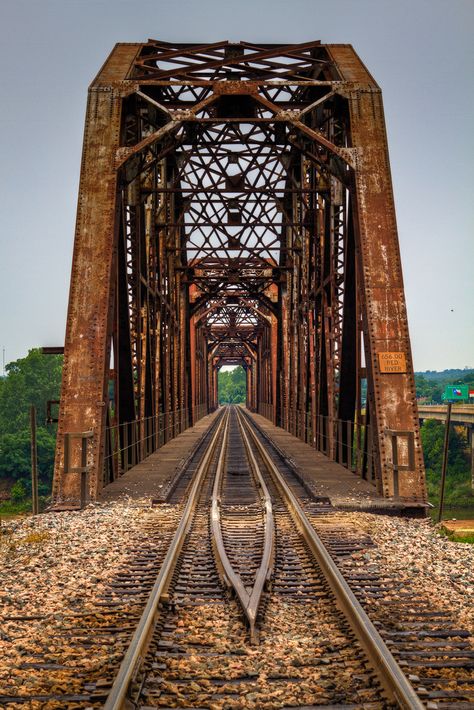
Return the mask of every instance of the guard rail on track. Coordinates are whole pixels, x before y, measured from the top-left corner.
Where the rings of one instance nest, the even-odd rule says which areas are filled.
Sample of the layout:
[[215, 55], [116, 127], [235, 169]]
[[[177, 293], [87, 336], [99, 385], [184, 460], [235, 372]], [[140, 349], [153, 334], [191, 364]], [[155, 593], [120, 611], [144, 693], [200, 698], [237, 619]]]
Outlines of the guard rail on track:
[[221, 576], [226, 584], [233, 587], [249, 624], [251, 643], [258, 642], [255, 628], [258, 611], [266, 582], [270, 579], [273, 565], [274, 549], [274, 522], [271, 498], [249, 444], [245, 431], [241, 428], [241, 432], [254, 475], [256, 484], [260, 494], [264, 511], [264, 543], [262, 557], [251, 592], [247, 590], [239, 574], [234, 570], [226, 552], [222, 533], [221, 516], [221, 502], [220, 491], [225, 469], [225, 458], [228, 429], [227, 419], [212, 495], [211, 516], [211, 524], [212, 538], [216, 560]]

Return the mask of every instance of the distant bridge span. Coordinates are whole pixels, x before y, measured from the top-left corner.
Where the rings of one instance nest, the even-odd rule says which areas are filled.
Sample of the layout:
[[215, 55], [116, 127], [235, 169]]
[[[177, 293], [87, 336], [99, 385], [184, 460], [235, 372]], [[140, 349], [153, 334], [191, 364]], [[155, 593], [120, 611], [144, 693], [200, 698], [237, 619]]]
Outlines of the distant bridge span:
[[[381, 495], [423, 504], [426, 495], [417, 406], [381, 94], [380, 89], [351, 46], [310, 42], [287, 45], [216, 42], [212, 44], [174, 44], [152, 39], [145, 44], [117, 44], [89, 88], [66, 337], [53, 493], [56, 501], [78, 502], [82, 484], [92, 498], [125, 470], [217, 406], [217, 372], [223, 364], [241, 364], [247, 372], [247, 405], [374, 483]], [[363, 381], [367, 380], [367, 409], [360, 399]]]
[[[451, 422], [458, 423], [468, 426], [474, 426], [474, 405], [453, 405], [451, 411]], [[434, 419], [442, 421], [446, 421], [447, 411], [447, 405], [423, 405], [419, 404], [418, 408], [420, 420], [429, 419]]]
[[[471, 465], [471, 475], [474, 489], [474, 405], [453, 405], [451, 411], [451, 423], [465, 426], [467, 433], [467, 438], [470, 449]], [[421, 422], [426, 419], [434, 419], [439, 421], [446, 422], [447, 412], [447, 405], [419, 405], [418, 409]]]

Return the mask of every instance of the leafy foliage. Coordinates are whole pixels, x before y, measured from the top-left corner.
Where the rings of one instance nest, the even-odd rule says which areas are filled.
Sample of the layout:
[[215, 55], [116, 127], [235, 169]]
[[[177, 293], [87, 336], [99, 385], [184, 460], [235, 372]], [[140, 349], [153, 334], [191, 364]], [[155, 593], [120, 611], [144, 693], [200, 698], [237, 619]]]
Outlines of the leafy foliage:
[[219, 404], [236, 404], [245, 403], [246, 399], [246, 374], [244, 368], [239, 366], [231, 371], [224, 371], [220, 370], [218, 374], [218, 382]]
[[469, 380], [464, 378], [469, 378], [472, 380], [474, 377], [474, 368], [466, 367], [463, 369], [446, 369], [442, 371], [427, 370], [414, 373], [418, 375], [422, 375], [425, 379], [445, 382], [447, 384], [461, 380], [466, 383]]
[[27, 496], [27, 490], [25, 485], [23, 481], [19, 479], [12, 487], [10, 493], [11, 499], [14, 503], [22, 500]]
[[[474, 506], [474, 497], [470, 482], [470, 469], [469, 452], [466, 445], [466, 439], [462, 427], [451, 427], [449, 442], [445, 497], [446, 504]], [[430, 500], [433, 502], [438, 501], [444, 443], [445, 429], [445, 423], [435, 420], [425, 420], [421, 430], [421, 434], [426, 470], [428, 492]]]
[[62, 368], [62, 356], [44, 356], [38, 348], [29, 351], [28, 356], [6, 365], [7, 376], [0, 382], [0, 478], [16, 481], [10, 494], [20, 501], [22, 495], [31, 495], [30, 471], [31, 467], [30, 414], [30, 405], [35, 405], [37, 413], [37, 440], [39, 487], [39, 495], [45, 495], [50, 491], [54, 459], [56, 428], [45, 424], [46, 404], [48, 400], [59, 399]]

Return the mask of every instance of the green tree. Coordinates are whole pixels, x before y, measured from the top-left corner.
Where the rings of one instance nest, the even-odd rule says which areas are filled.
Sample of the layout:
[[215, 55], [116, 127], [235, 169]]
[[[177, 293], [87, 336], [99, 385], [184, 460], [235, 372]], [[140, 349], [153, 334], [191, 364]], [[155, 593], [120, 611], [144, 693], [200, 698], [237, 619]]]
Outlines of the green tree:
[[7, 375], [3, 381], [0, 390], [0, 431], [13, 433], [29, 428], [29, 407], [35, 404], [38, 415], [38, 422], [41, 426], [44, 421], [46, 414], [46, 401], [58, 399], [61, 381], [62, 367], [62, 356], [44, 356], [40, 349], [32, 349], [25, 358], [19, 359], [7, 365], [6, 370]]
[[[455, 427], [451, 427], [449, 441], [447, 473], [445, 496], [445, 502], [449, 505], [457, 505], [470, 506], [474, 501], [470, 481], [470, 469], [469, 456], [466, 446], [465, 436]], [[424, 421], [421, 431], [421, 436], [423, 448], [429, 498], [434, 502], [438, 500], [441, 472], [445, 431], [445, 424], [432, 418]]]
[[441, 397], [443, 389], [438, 380], [429, 380], [422, 374], [415, 374], [416, 395], [420, 398], [427, 398], [430, 402], [439, 403], [441, 402]]
[[246, 399], [246, 373], [243, 367], [239, 366], [230, 371], [225, 371], [219, 370], [218, 379], [219, 404], [238, 404], [245, 403]]
[[[424, 454], [425, 466], [437, 473], [441, 471], [445, 432], [445, 423], [432, 419], [425, 420], [421, 429], [421, 436]], [[467, 461], [465, 449], [466, 445], [462, 436], [455, 427], [451, 427], [450, 430], [448, 456], [448, 465], [450, 472], [454, 475], [462, 476], [465, 472], [467, 467]]]
[[[31, 452], [30, 431], [21, 431], [13, 434], [9, 433], [0, 435], [0, 477], [24, 482], [30, 492]], [[55, 434], [39, 426], [37, 430], [37, 441], [38, 471], [40, 487], [40, 493], [44, 495], [48, 493], [51, 485], [54, 461], [55, 441]]]
[[39, 349], [32, 349], [26, 357], [6, 365], [6, 377], [0, 381], [0, 478], [17, 481], [20, 485], [15, 488], [15, 496], [23, 489], [30, 493], [30, 406], [35, 405], [37, 413], [37, 442], [40, 495], [48, 494], [51, 485], [56, 433], [56, 427], [46, 426], [46, 404], [48, 400], [59, 399], [62, 369], [62, 356], [44, 356]]

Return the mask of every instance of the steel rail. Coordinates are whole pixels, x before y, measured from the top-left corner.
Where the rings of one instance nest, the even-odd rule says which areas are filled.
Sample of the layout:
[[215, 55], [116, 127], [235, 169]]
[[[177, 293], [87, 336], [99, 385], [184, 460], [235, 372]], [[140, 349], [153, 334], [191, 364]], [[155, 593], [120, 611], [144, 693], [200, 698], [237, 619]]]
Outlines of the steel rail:
[[244, 584], [239, 574], [233, 567], [226, 552], [222, 531], [221, 500], [221, 487], [225, 469], [228, 429], [229, 425], [227, 419], [213, 489], [210, 517], [211, 525], [212, 540], [217, 566], [225, 584], [233, 588], [239, 600], [249, 625], [251, 643], [257, 643], [256, 621], [263, 590], [272, 573], [274, 556], [274, 519], [271, 498], [250, 446], [247, 436], [240, 425], [243, 439], [263, 505], [264, 523], [264, 547], [260, 563], [251, 592]]
[[317, 562], [335, 596], [337, 602], [356, 636], [367, 654], [380, 681], [392, 700], [405, 710], [423, 710], [424, 706], [394, 657], [352, 591], [331, 557], [320, 537], [319, 537], [298, 501], [257, 436], [246, 415], [238, 408], [238, 416], [244, 424], [250, 436], [289, 509], [291, 515]]
[[124, 706], [130, 684], [146, 654], [147, 649], [159, 617], [159, 611], [158, 606], [167, 590], [174, 572], [184, 541], [192, 522], [202, 484], [208, 469], [222, 429], [227, 420], [228, 412], [222, 418], [210, 442], [207, 450], [194, 477], [183, 514], [151, 592], [127, 651], [123, 659], [104, 706], [104, 710], [121, 710]]

